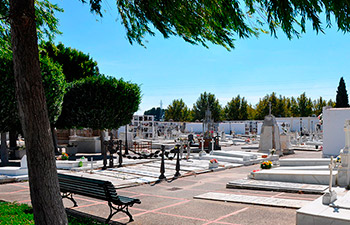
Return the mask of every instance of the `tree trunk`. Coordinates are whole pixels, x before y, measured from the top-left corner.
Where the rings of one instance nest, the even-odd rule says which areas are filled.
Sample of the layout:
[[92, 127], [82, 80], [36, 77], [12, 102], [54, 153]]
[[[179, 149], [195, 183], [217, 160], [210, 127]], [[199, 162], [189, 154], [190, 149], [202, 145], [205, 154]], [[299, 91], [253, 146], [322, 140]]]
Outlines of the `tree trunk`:
[[35, 18], [34, 0], [10, 0], [10, 7], [11, 37], [13, 52], [14, 69], [16, 88], [16, 96], [18, 104], [20, 120], [26, 141], [26, 145], [28, 165], [29, 183], [35, 223], [39, 225], [55, 224], [68, 224], [67, 217], [60, 194], [51, 133], [40, 69]]
[[10, 131], [9, 134], [9, 143], [10, 141], [9, 145], [10, 149], [14, 149], [18, 146], [17, 145], [18, 132], [14, 131]]
[[8, 153], [6, 139], [6, 133], [1, 133], [1, 144], [0, 153], [1, 161], [1, 165], [4, 166], [8, 165]]

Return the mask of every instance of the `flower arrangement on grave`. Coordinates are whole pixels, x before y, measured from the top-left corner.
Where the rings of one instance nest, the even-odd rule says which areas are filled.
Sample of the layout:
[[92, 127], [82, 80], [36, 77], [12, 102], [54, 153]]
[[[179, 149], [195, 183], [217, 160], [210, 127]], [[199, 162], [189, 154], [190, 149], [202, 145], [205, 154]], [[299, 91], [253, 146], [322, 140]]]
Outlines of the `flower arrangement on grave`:
[[214, 163], [218, 163], [219, 162], [215, 159], [211, 159], [209, 162], [209, 163], [214, 164]]
[[277, 152], [276, 151], [275, 149], [271, 149], [270, 152], [271, 155], [273, 155]]
[[146, 149], [142, 149], [140, 153], [143, 155], [146, 155], [151, 154], [149, 153], [151, 152]]
[[341, 156], [339, 155], [334, 159], [337, 164], [340, 164], [341, 162]]
[[270, 161], [265, 161], [263, 162], [262, 162], [260, 166], [262, 170], [263, 169], [270, 169], [272, 166], [272, 162]]
[[61, 155], [56, 158], [59, 160], [68, 160], [69, 157], [67, 153], [62, 153]]

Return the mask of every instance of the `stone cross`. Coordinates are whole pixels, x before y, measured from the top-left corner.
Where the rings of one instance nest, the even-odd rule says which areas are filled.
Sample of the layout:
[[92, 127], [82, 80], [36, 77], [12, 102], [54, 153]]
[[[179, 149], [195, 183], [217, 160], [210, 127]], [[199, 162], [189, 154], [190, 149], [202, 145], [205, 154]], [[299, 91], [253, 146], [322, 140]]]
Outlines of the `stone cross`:
[[211, 150], [211, 155], [213, 153], [214, 149], [214, 144], [215, 142], [213, 138], [211, 141], [212, 146], [211, 144], [212, 149]]
[[272, 112], [271, 107], [271, 102], [269, 102], [269, 115], [271, 115], [271, 110]]
[[332, 187], [333, 181], [332, 182], [333, 178], [333, 171], [334, 163], [333, 156], [331, 156], [329, 167], [330, 171], [329, 186], [329, 190], [330, 194], [332, 191]]

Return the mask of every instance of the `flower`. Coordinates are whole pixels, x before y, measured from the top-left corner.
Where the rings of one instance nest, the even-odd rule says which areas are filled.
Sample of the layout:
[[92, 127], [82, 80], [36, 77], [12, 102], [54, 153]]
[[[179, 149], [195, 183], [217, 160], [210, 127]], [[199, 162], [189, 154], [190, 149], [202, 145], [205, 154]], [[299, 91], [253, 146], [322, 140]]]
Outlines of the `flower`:
[[215, 159], [212, 159], [211, 158], [210, 163], [217, 163], [219, 162]]
[[67, 153], [62, 153], [61, 158], [61, 160], [68, 160], [69, 157]]
[[272, 162], [270, 161], [265, 161], [261, 163], [260, 167], [263, 169], [270, 169], [272, 166]]

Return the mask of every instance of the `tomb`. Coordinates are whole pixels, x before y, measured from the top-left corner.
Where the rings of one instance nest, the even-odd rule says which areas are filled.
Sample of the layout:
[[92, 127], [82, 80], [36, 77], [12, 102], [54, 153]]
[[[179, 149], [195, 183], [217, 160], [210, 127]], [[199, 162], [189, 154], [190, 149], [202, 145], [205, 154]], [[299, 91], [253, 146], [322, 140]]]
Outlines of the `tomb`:
[[27, 161], [27, 157], [28, 156], [24, 155], [21, 160], [20, 165], [20, 167], [12, 167], [8, 166], [4, 167], [0, 167], [0, 173], [1, 175], [14, 176], [19, 176], [26, 175], [28, 174]]
[[275, 117], [271, 114], [271, 108], [270, 110], [270, 114], [266, 116], [265, 117], [261, 131], [259, 146], [259, 152], [267, 154], [270, 154], [270, 149], [275, 149], [277, 155], [282, 155], [280, 140], [280, 137], [279, 128], [276, 121]]

